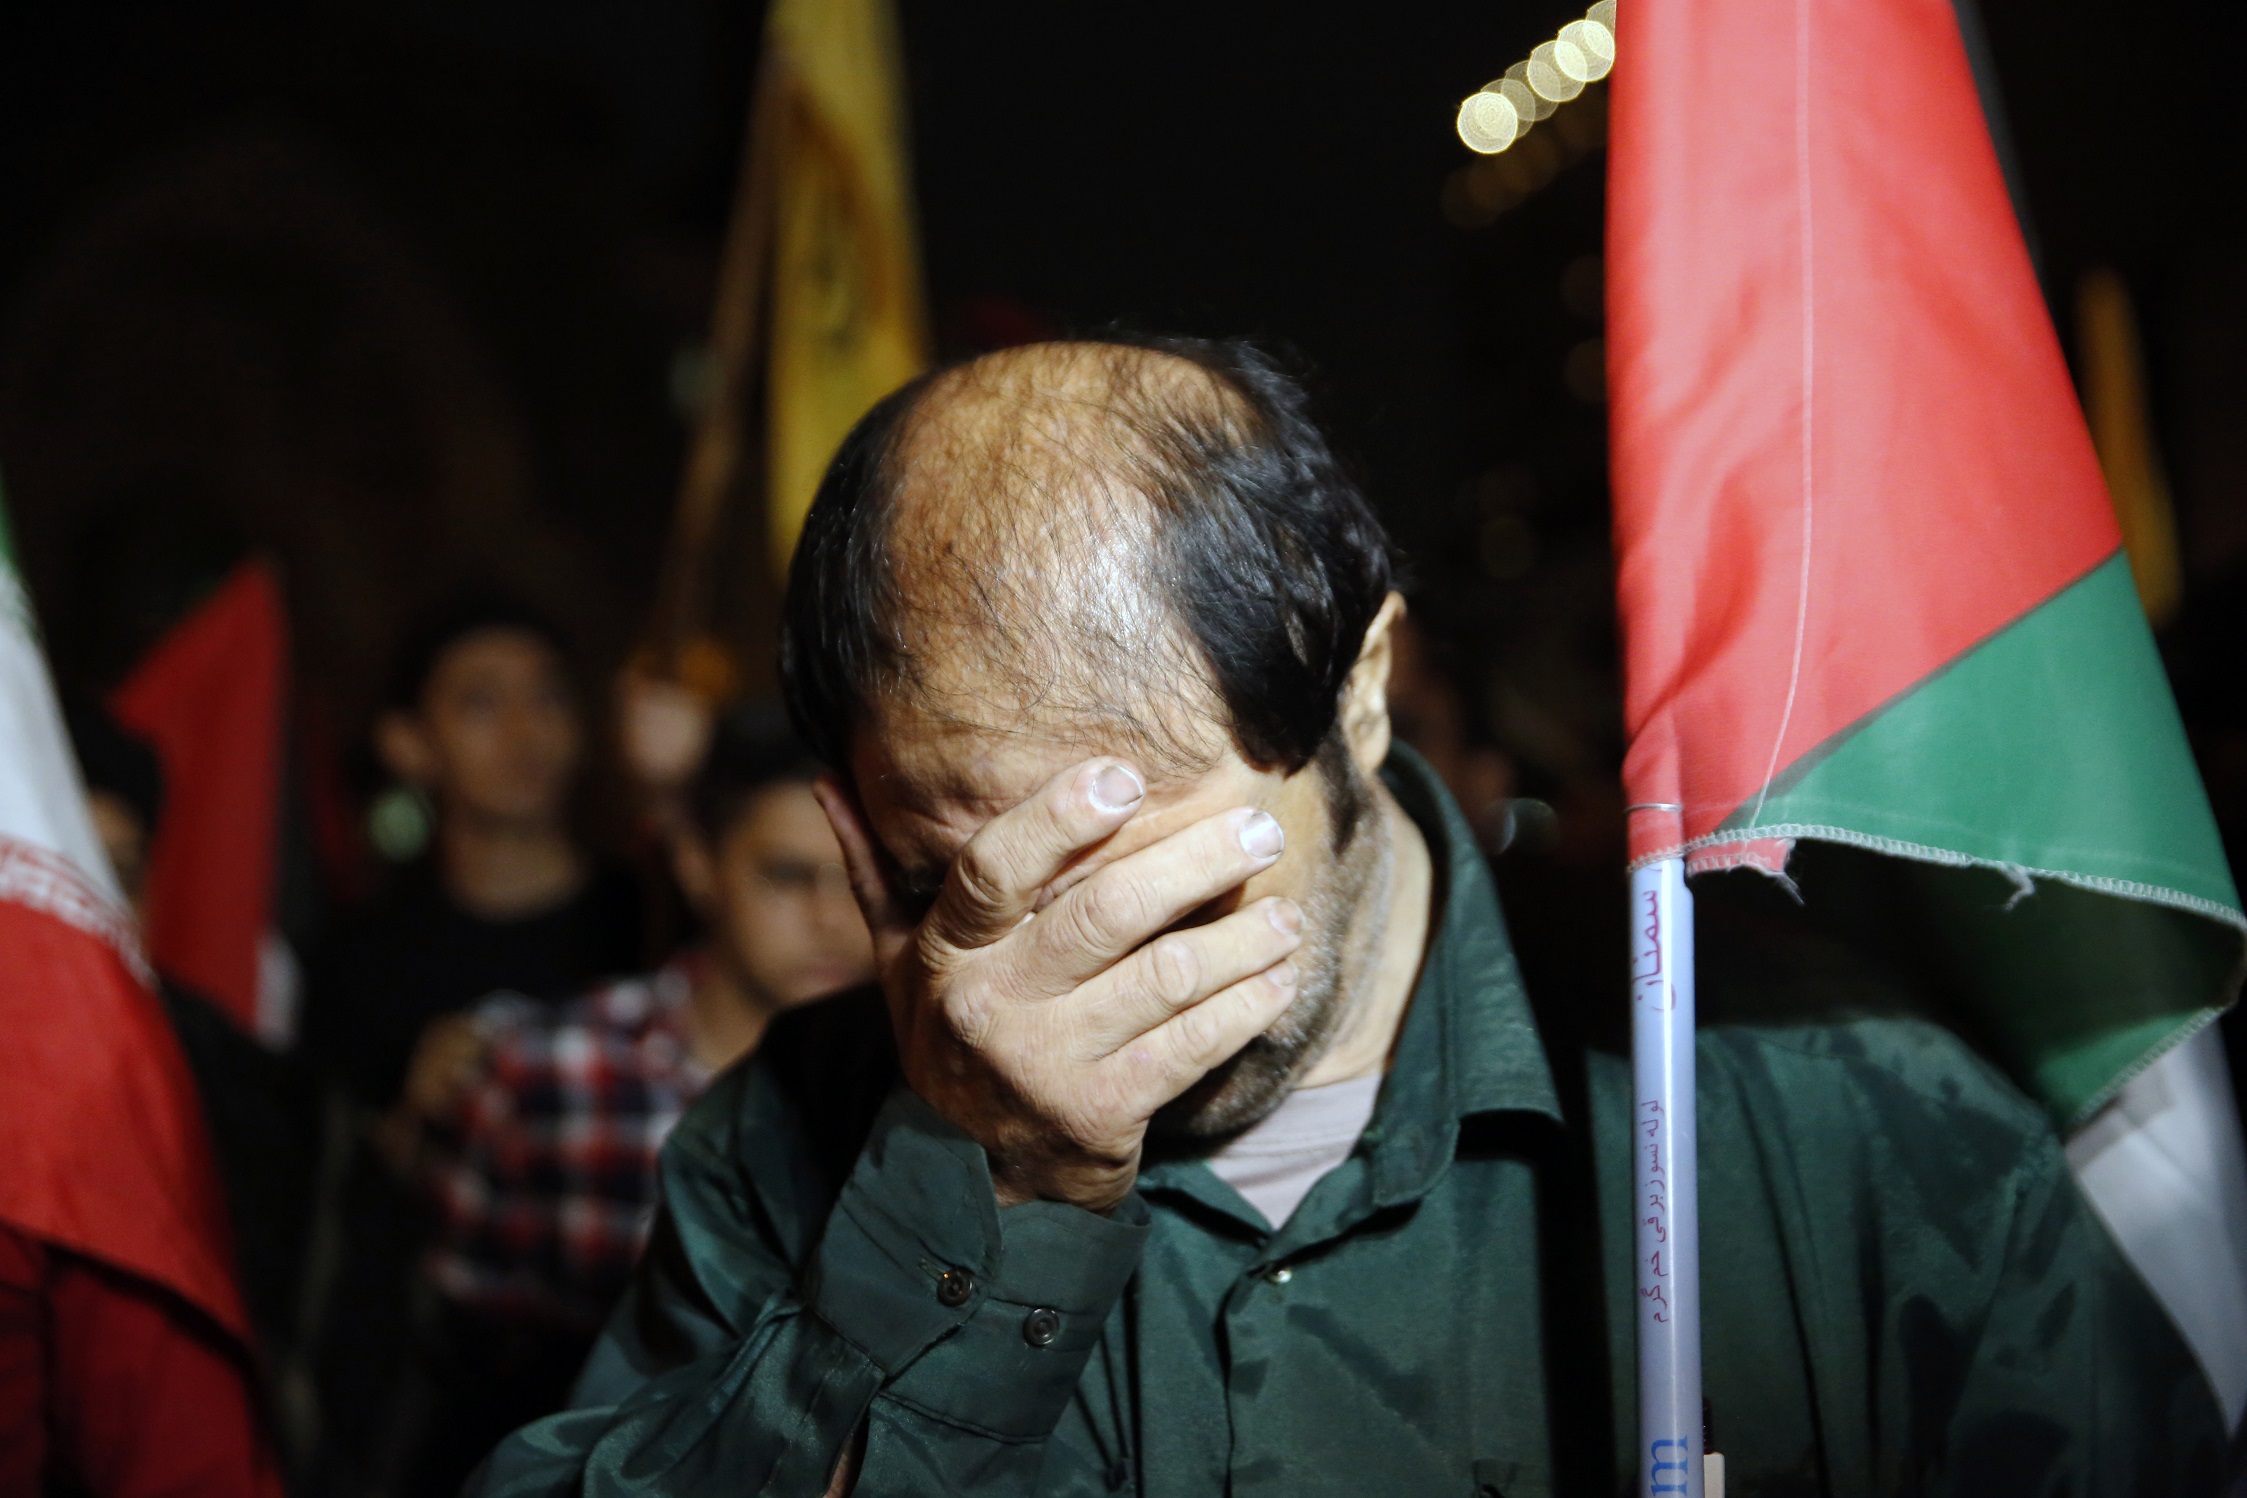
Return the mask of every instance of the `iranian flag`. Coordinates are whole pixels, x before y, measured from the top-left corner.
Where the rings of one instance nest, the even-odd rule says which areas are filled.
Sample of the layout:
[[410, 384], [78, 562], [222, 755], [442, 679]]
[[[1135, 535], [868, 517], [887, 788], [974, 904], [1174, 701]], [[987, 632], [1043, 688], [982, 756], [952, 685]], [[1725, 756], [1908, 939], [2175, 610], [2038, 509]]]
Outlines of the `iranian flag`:
[[0, 1223], [167, 1288], [248, 1346], [249, 1330], [231, 1270], [224, 1208], [192, 1076], [150, 983], [131, 919], [90, 823], [85, 797], [0, 513], [0, 1038]]
[[[2247, 924], [2134, 587], [2112, 506], [2012, 207], [1952, 0], [1623, 0], [1612, 95], [1608, 279], [1616, 528], [1625, 652], [1633, 868], [1680, 860], [1689, 874], [1747, 866], [1781, 876], [1805, 840], [1848, 846], [1891, 858], [1951, 984], [1960, 1022], [2066, 1130], [2077, 1130], [2232, 1001], [2247, 947]], [[2209, 1315], [2239, 1320], [2241, 1263], [2221, 1230], [2239, 1153], [2224, 1077], [2202, 1065], [2193, 1144], [2131, 1171], [2215, 1226], [2206, 1238], [2170, 1246], [2220, 1280]], [[2235, 1415], [2247, 1371], [2210, 1369]], [[2094, 1198], [2130, 1252], [2128, 1212]], [[1806, 903], [1827, 897], [1801, 868]]]

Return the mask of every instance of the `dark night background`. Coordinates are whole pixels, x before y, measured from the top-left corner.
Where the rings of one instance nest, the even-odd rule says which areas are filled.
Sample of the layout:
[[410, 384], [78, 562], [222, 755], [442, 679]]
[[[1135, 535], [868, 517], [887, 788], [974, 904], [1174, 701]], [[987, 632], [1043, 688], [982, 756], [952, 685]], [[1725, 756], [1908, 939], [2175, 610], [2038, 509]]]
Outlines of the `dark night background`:
[[[397, 0], [382, 6], [17, 5], [0, 24], [0, 470], [59, 669], [74, 680], [109, 677], [176, 605], [182, 561], [261, 545], [281, 556], [293, 595], [304, 706], [352, 737], [403, 620], [460, 579], [499, 575], [569, 616], [605, 665], [632, 645], [652, 586], [686, 431], [675, 391], [704, 330], [761, 16], [753, 0]], [[1597, 282], [1602, 182], [1597, 103], [1579, 102], [1574, 161], [1496, 217], [1463, 210], [1455, 104], [1577, 12], [1565, 4], [1031, 6], [903, 1], [924, 254], [942, 350], [956, 354], [1058, 328], [1247, 332], [1292, 346], [1313, 365], [1327, 413], [1409, 554], [1423, 613], [1464, 646], [1482, 711], [1526, 780], [1610, 776], [1619, 738], [1607, 588]], [[2049, 294], [2066, 337], [2077, 276], [2094, 264], [2120, 268], [2139, 300], [2161, 447], [2178, 500], [2189, 578], [2187, 638], [2204, 639], [2247, 541], [2247, 264], [2239, 251], [2247, 157], [2224, 66], [2242, 29], [2237, 9], [2191, 0], [2149, 17], [2090, 0], [1987, 0], [1985, 17]], [[2229, 636], [2187, 707], [2224, 726]]]
[[[466, 586], [498, 584], [560, 620], [584, 645], [588, 698], [644, 638], [687, 444], [763, 19], [762, 0], [403, 0], [217, 5], [26, 0], [0, 9], [0, 468], [8, 525], [65, 691], [105, 688], [247, 552], [275, 557], [289, 600], [294, 675], [279, 922], [299, 948], [380, 874], [354, 829], [381, 780], [365, 744], [390, 661], [412, 624]], [[1414, 602], [1467, 721], [1457, 760], [1489, 772], [1470, 808], [1520, 835], [1496, 869], [1545, 1035], [1575, 1042], [1622, 1017], [1622, 895], [1621, 714], [1608, 536], [1600, 307], [1604, 105], [1597, 86], [1500, 158], [1474, 158], [1453, 131], [1458, 102], [1580, 13], [1582, 0], [1048, 4], [901, 0], [922, 251], [939, 354], [953, 357], [1065, 331], [1254, 334], [1301, 356], [1325, 417], [1402, 547]], [[2161, 639], [2235, 866], [2247, 844], [2247, 142], [2234, 75], [2247, 43], [2247, 6], [2190, 0], [2155, 9], [2095, 0], [1979, 0], [1989, 75], [2048, 302], [2072, 356], [2077, 292], [2087, 271], [2117, 270], [2135, 298], [2157, 450], [2177, 506], [2185, 604]], [[411, 1401], [323, 1392], [281, 1423], [357, 1458]], [[331, 1300], [402, 1343], [398, 1273], [367, 1296], [346, 1276]], [[1392, 698], [1403, 737], [1434, 710], [1399, 689]], [[2247, 1062], [2247, 1023], [2233, 1015], [2234, 1069]], [[364, 1254], [413, 1263], [413, 1238]], [[743, 563], [738, 588], [770, 587], [761, 564]], [[605, 852], [631, 843], [610, 805]], [[1738, 875], [1742, 909], [1774, 888]], [[1723, 110], [1730, 79], [1708, 78], [1708, 108]]]

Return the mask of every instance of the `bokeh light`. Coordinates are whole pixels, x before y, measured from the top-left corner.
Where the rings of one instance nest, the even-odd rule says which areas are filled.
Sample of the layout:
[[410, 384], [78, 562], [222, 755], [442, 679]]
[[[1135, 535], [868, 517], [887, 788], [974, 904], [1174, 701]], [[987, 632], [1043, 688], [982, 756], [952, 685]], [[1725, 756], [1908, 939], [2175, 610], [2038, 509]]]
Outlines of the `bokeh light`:
[[1613, 34], [1604, 26], [1588, 18], [1568, 23], [1556, 39], [1556, 56], [1570, 75], [1585, 83], [1597, 82], [1605, 78], [1612, 69], [1614, 54]]
[[[1529, 124], [1549, 117], [1555, 108], [1553, 104], [1538, 97], [1529, 87], [1524, 78], [1511, 71], [1505, 77], [1486, 87], [1486, 91], [1501, 93], [1513, 104], [1521, 124], [1519, 129], [1526, 130]], [[1518, 70], [1526, 71], [1526, 63], [1515, 65]]]
[[1506, 73], [1460, 103], [1456, 126], [1460, 139], [1472, 150], [1487, 157], [1507, 152], [1539, 122], [1552, 116], [1560, 106], [1582, 95], [1587, 87], [1608, 78], [1615, 62], [1615, 0], [1599, 0], [1582, 18], [1568, 22], [1553, 39], [1537, 45], [1528, 58], [1509, 67]]
[[1520, 132], [1522, 122], [1515, 105], [1502, 94], [1486, 89], [1467, 98], [1460, 107], [1457, 124], [1460, 139], [1471, 149], [1482, 154], [1495, 154], [1509, 148]]

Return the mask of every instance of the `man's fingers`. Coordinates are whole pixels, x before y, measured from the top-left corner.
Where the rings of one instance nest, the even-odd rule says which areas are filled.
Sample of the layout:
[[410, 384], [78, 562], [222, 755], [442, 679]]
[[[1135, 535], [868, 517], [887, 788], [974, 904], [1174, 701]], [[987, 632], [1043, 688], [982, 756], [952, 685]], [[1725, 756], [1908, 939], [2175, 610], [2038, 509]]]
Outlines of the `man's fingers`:
[[1186, 1009], [1121, 1049], [1102, 1065], [1128, 1067], [1131, 1088], [1150, 1112], [1176, 1098], [1270, 1027], [1299, 995], [1301, 978], [1290, 961], [1250, 977]]
[[1246, 979], [1267, 973], [1284, 988], [1291, 980], [1292, 965], [1283, 963], [1302, 943], [1302, 914], [1293, 901], [1275, 897], [1257, 902], [1218, 921], [1162, 935], [1084, 988], [1070, 1038], [1086, 1061], [1105, 1057], [1189, 1008]]
[[875, 841], [854, 795], [835, 775], [825, 773], [814, 782], [813, 789], [842, 850], [852, 889], [884, 961], [911, 935], [915, 922], [897, 899], [889, 875], [888, 861]]
[[1276, 862], [1285, 842], [1281, 827], [1268, 813], [1246, 806], [1203, 820], [1109, 865], [1067, 890], [1010, 944], [1007, 961], [1016, 968], [1023, 993], [1055, 995], [1070, 991], [1110, 968], [1156, 934]]
[[1109, 836], [1138, 810], [1145, 796], [1144, 781], [1133, 768], [1117, 760], [1097, 758], [1061, 772], [1027, 800], [988, 821], [963, 847], [929, 916], [930, 933], [961, 950], [986, 945], [1012, 930], [1032, 908], [1040, 890], [1081, 850]]

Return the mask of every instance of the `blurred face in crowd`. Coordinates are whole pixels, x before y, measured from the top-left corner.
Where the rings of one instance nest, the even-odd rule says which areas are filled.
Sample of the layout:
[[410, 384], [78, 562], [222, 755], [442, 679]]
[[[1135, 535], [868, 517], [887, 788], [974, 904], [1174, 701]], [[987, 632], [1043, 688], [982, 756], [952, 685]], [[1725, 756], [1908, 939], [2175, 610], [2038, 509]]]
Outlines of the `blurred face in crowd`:
[[111, 863], [127, 902], [138, 911], [145, 887], [149, 832], [139, 814], [125, 798], [103, 789], [89, 789], [87, 803], [95, 833]]
[[869, 981], [873, 972], [872, 942], [844, 871], [841, 848], [808, 783], [779, 781], [754, 793], [727, 824], [715, 847], [695, 832], [682, 837], [677, 866], [682, 886], [709, 926], [709, 957], [753, 995], [778, 1008], [790, 1007]]
[[432, 794], [444, 816], [463, 816], [498, 825], [548, 826], [560, 818], [582, 753], [583, 727], [562, 660], [552, 646], [534, 632], [509, 627], [473, 631], [445, 648], [431, 670], [416, 712], [388, 714], [378, 728], [378, 743], [389, 769]]

